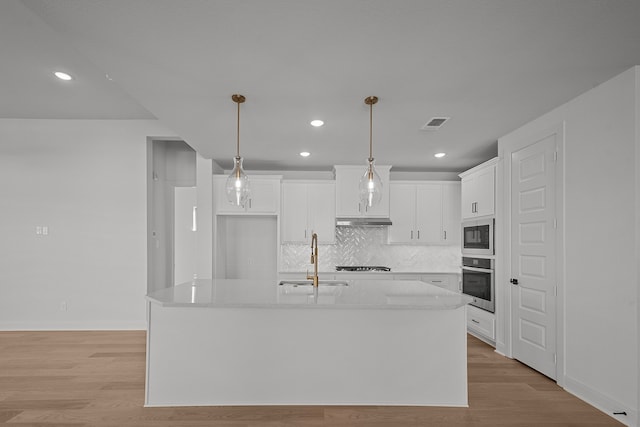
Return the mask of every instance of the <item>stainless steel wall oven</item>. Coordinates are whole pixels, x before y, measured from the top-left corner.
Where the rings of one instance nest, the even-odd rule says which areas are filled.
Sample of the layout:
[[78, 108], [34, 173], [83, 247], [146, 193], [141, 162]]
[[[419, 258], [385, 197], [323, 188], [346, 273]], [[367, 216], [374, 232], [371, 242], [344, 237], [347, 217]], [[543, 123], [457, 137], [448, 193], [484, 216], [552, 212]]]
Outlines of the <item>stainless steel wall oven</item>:
[[495, 295], [494, 259], [485, 258], [467, 257], [463, 257], [462, 268], [462, 293], [473, 297], [473, 301], [470, 304], [493, 313], [495, 310], [495, 305], [494, 301]]

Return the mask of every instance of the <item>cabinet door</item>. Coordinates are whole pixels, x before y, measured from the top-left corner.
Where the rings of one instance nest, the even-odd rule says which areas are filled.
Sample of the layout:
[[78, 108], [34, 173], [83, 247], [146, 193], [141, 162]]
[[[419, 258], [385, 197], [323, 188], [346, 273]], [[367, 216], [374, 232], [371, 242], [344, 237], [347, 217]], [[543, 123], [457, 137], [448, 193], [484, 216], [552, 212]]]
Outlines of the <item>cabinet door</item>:
[[461, 211], [461, 185], [458, 183], [453, 183], [451, 184], [443, 184], [443, 223], [442, 240], [444, 244], [451, 245], [456, 245], [461, 244], [461, 219], [460, 215]]
[[474, 204], [476, 191], [475, 187], [477, 182], [475, 176], [468, 176], [461, 179], [461, 215], [462, 219], [467, 219], [472, 218], [476, 216]]
[[392, 224], [388, 229], [390, 243], [414, 243], [417, 236], [415, 232], [415, 215], [416, 211], [415, 202], [416, 196], [415, 185], [407, 184], [390, 184], [390, 217]]
[[281, 235], [282, 243], [308, 243], [307, 208], [307, 188], [306, 184], [296, 183], [285, 183], [282, 184], [282, 201], [281, 224]]
[[336, 208], [335, 185], [332, 181], [325, 183], [311, 183], [307, 185], [308, 215], [308, 229], [307, 236], [314, 232], [317, 233], [319, 243], [335, 243], [335, 230]]
[[421, 184], [416, 186], [416, 233], [417, 241], [424, 244], [431, 243], [442, 243], [442, 184]]
[[359, 199], [359, 182], [366, 170], [366, 165], [360, 166], [336, 166], [336, 217], [355, 217], [364, 216], [388, 218], [390, 213], [389, 180], [390, 166], [376, 166], [376, 169], [380, 176], [383, 184], [382, 191], [382, 197], [380, 203], [368, 209]]
[[250, 178], [251, 193], [246, 207], [247, 212], [254, 213], [271, 213], [276, 214], [278, 211], [280, 187], [280, 183], [279, 180], [273, 179]]
[[354, 217], [362, 215], [362, 209], [359, 200], [359, 190], [358, 186], [360, 178], [364, 172], [364, 167], [360, 168], [352, 167], [341, 167], [336, 169], [336, 217]]
[[[245, 213], [245, 207], [233, 205], [227, 200], [226, 191], [226, 187], [227, 176], [214, 176], [213, 181], [213, 186], [215, 205], [215, 214], [224, 214]], [[253, 183], [249, 184], [253, 186]]]
[[476, 194], [475, 198], [476, 204], [476, 216], [494, 215], [495, 211], [495, 167], [493, 166], [481, 171], [477, 173], [475, 189]]
[[[389, 181], [390, 170], [390, 166], [376, 166], [376, 169], [381, 178], [382, 186], [382, 196], [380, 202], [374, 206], [369, 208], [364, 202], [361, 209], [364, 215], [368, 217], [372, 217], [389, 218], [390, 214], [390, 179]], [[362, 168], [357, 184], [366, 170], [366, 166]]]

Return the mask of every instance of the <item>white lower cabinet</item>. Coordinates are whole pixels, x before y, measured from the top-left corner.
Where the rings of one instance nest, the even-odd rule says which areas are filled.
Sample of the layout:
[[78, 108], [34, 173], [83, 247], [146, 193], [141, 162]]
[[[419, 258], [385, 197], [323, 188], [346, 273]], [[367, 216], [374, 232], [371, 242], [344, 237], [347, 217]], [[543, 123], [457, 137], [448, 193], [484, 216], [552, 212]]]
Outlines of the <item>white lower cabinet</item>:
[[411, 274], [402, 273], [398, 274], [394, 274], [393, 277], [394, 280], [413, 280], [417, 281], [421, 280], [421, 276], [418, 274]]
[[456, 279], [456, 275], [436, 274], [422, 274], [420, 280], [430, 283], [443, 288], [457, 292]]
[[456, 292], [460, 292], [459, 285], [459, 275], [454, 273], [396, 273], [392, 276], [394, 280], [417, 280], [425, 282]]
[[334, 276], [336, 280], [346, 281], [351, 280], [387, 280], [391, 278], [389, 275], [384, 274], [361, 272], [348, 272], [342, 273], [337, 271]]
[[468, 305], [467, 308], [467, 327], [469, 332], [493, 343], [495, 342], [495, 316], [494, 314], [478, 308], [474, 306]]

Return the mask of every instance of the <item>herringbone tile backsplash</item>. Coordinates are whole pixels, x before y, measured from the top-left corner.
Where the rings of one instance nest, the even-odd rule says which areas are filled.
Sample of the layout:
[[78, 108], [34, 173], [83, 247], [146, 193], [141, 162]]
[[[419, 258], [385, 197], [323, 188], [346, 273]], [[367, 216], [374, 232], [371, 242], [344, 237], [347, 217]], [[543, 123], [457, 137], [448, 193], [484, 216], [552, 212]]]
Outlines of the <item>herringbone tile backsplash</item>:
[[[387, 227], [336, 227], [336, 244], [319, 246], [319, 271], [334, 271], [336, 265], [375, 265], [391, 267], [392, 271], [459, 272], [461, 257], [460, 246], [437, 246], [387, 245]], [[281, 272], [292, 271], [298, 272], [309, 269], [310, 253], [310, 245], [290, 244], [282, 244], [281, 249]]]

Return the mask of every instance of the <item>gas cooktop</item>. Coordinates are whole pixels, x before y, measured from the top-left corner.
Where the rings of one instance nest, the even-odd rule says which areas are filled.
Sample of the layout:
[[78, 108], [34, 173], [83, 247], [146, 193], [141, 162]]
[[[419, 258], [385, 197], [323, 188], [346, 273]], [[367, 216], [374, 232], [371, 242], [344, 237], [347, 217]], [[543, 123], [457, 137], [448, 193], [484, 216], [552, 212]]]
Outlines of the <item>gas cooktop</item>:
[[336, 266], [336, 271], [361, 271], [368, 272], [366, 271], [377, 272], [383, 272], [390, 271], [392, 270], [388, 267], [380, 266]]

